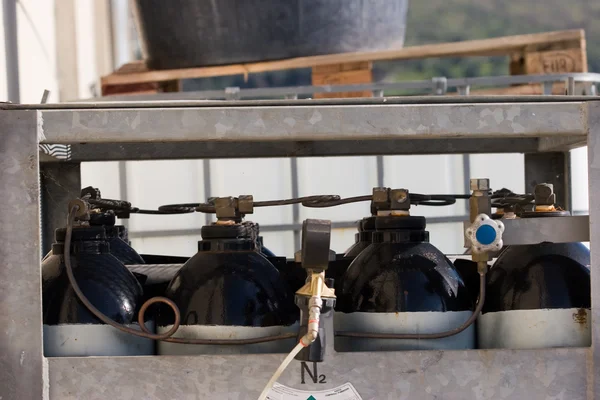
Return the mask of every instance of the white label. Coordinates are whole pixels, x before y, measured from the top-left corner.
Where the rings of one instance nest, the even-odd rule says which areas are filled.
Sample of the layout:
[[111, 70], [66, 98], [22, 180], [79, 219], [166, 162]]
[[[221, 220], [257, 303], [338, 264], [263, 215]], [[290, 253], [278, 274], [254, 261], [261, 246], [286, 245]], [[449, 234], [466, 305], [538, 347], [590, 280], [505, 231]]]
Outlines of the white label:
[[347, 383], [332, 389], [317, 391], [305, 391], [292, 388], [276, 383], [267, 395], [267, 400], [286, 400], [290, 399], [299, 400], [362, 400], [362, 399], [351, 383]]

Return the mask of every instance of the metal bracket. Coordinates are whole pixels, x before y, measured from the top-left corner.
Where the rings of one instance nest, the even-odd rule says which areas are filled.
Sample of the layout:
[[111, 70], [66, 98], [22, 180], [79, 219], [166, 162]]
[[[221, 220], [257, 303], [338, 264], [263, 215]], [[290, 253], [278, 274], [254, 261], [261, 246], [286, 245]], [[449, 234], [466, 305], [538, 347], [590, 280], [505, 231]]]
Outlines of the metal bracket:
[[[558, 217], [525, 218], [509, 219], [502, 219], [505, 228], [502, 236], [503, 245], [519, 245], [538, 244], [544, 242], [562, 243], [579, 242], [586, 242], [590, 241], [589, 225], [589, 215], [580, 215], [582, 216]], [[471, 225], [470, 221], [463, 222], [465, 231]], [[465, 235], [465, 248], [472, 247]]]
[[229, 87], [225, 88], [225, 96], [227, 100], [239, 100], [241, 97], [241, 91], [239, 87]]
[[433, 79], [432, 77], [433, 89], [433, 93], [436, 95], [443, 95], [447, 93], [448, 83], [448, 81], [446, 77], [434, 77]]

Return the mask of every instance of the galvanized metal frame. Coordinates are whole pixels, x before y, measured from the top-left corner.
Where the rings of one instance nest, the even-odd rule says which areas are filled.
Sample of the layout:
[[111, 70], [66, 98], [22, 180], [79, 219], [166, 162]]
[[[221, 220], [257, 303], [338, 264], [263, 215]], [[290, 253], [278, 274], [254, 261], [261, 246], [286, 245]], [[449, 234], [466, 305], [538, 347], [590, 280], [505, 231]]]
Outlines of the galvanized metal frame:
[[[331, 104], [295, 102], [276, 104], [149, 104], [136, 108], [127, 103], [105, 107], [77, 105], [43, 106], [0, 106], [0, 244], [0, 370], [0, 396], [3, 400], [48, 398], [59, 399], [101, 398], [112, 399], [216, 398], [254, 399], [284, 356], [276, 355], [93, 358], [44, 358], [42, 351], [40, 271], [40, 195], [38, 142], [51, 144], [149, 142], [164, 141], [177, 142], [176, 147], [184, 147], [193, 142], [241, 141], [250, 149], [256, 141], [283, 143], [307, 140], [314, 142], [335, 139], [341, 146], [367, 139], [406, 143], [418, 140], [443, 148], [444, 141], [451, 139], [484, 145], [491, 140], [528, 138], [541, 146], [548, 138], [568, 136], [570, 140], [553, 143], [553, 151], [566, 151], [575, 144], [589, 143], [590, 223], [592, 261], [592, 348], [521, 350], [428, 351], [365, 353], [336, 353], [330, 339], [326, 361], [318, 366], [320, 374], [326, 375], [326, 384], [311, 383], [300, 385], [300, 365], [295, 363], [280, 378], [280, 383], [304, 389], [331, 387], [350, 381], [365, 399], [402, 399], [442, 397], [446, 399], [527, 398], [532, 400], [552, 398], [577, 399], [600, 399], [600, 273], [600, 214], [594, 211], [600, 208], [600, 103], [574, 97], [566, 99], [531, 98], [529, 102], [470, 98], [468, 103], [446, 98], [436, 104], [389, 104], [339, 100]], [[514, 151], [515, 143], [498, 144], [499, 151]], [[152, 155], [161, 159], [160, 144]], [[333, 325], [329, 322], [327, 328], [331, 339]]]

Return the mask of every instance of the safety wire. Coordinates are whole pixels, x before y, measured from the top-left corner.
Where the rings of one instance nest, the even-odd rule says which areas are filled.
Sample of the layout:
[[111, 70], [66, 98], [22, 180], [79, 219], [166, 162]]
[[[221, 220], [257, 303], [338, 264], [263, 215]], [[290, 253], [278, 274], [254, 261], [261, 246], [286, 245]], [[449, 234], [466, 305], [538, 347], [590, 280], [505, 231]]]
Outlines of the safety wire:
[[[253, 201], [253, 207], [260, 207], [281, 206], [295, 204], [300, 204], [305, 207], [312, 208], [323, 208], [373, 200], [373, 195], [367, 195], [342, 198], [337, 195], [317, 195], [281, 200]], [[446, 194], [442, 195], [438, 194], [428, 195], [413, 193], [409, 193], [411, 205], [435, 206], [446, 206], [454, 204], [457, 199], [470, 199], [470, 194]], [[206, 213], [216, 213], [216, 207], [212, 202], [206, 203], [191, 203], [163, 205], [158, 208], [158, 213], [171, 214], [199, 212]]]
[[96, 208], [107, 210], [111, 210], [119, 213], [119, 212], [155, 215], [176, 214], [182, 213], [183, 212], [171, 211], [152, 210], [146, 209], [142, 209], [132, 206], [129, 202], [121, 200], [105, 199], [93, 199], [88, 196], [82, 197], [91, 205]]
[[494, 208], [498, 208], [526, 206], [534, 203], [534, 198], [535, 198], [533, 194], [517, 194], [508, 189], [504, 188], [494, 192], [490, 197], [491, 201], [491, 206]]

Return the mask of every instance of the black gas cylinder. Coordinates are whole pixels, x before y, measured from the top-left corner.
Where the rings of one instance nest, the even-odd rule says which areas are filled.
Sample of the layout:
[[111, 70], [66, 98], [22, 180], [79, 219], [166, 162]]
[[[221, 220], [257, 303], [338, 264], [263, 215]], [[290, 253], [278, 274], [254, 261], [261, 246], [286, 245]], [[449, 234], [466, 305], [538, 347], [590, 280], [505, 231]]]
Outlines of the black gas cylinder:
[[375, 230], [375, 221], [376, 217], [372, 216], [371, 217], [363, 218], [358, 224], [358, 233], [355, 234], [355, 243], [349, 248], [343, 256], [352, 258], [357, 256], [372, 243], [372, 234]]
[[482, 314], [478, 320], [478, 335], [480, 348], [528, 348], [586, 346], [590, 346], [590, 308], [591, 304], [590, 281], [590, 254], [588, 248], [580, 243], [544, 243], [530, 245], [511, 245], [502, 250], [488, 274], [486, 299]]
[[259, 247], [259, 251], [266, 257], [276, 257], [276, 255], [269, 249], [264, 246], [264, 241], [262, 236], [260, 236], [260, 231], [259, 224], [257, 223], [252, 222], [251, 224], [254, 228], [256, 233], [255, 233], [258, 243]]
[[115, 215], [111, 213], [91, 213], [89, 222], [90, 226], [99, 226], [104, 228], [106, 232], [106, 240], [108, 241], [111, 253], [124, 264], [143, 264], [144, 260], [130, 245], [128, 238], [128, 233], [126, 228], [122, 225], [115, 225], [116, 221]]
[[257, 238], [261, 254], [262, 254], [266, 257], [276, 257], [275, 253], [274, 253], [269, 249], [264, 246], [264, 241], [262, 236], [258, 236]]
[[[63, 254], [66, 229], [56, 229], [52, 253], [42, 262], [42, 279], [44, 342], [44, 348], [46, 356], [119, 355], [133, 355], [152, 354], [152, 342], [125, 334], [109, 326], [104, 325], [79, 301], [68, 280]], [[84, 226], [73, 228], [72, 240], [70, 248], [73, 273], [82, 291], [92, 304], [108, 317], [120, 324], [129, 324], [135, 321], [142, 294], [142, 287], [132, 273], [111, 252], [105, 228], [101, 226]]]
[[[211, 225], [202, 227], [201, 232], [203, 240], [198, 243], [198, 253], [185, 263], [173, 278], [166, 291], [166, 296], [175, 301], [181, 312], [182, 324], [174, 336], [205, 339], [250, 338], [274, 335], [293, 330], [292, 325], [298, 321], [299, 311], [294, 304], [293, 293], [276, 267], [262, 255], [253, 224], [245, 222], [231, 225]], [[191, 346], [166, 343], [159, 343], [159, 354], [222, 353], [257, 353], [289, 350], [289, 340], [241, 346]], [[173, 323], [172, 314], [169, 310], [159, 312], [159, 331], [167, 331]]]
[[[334, 322], [338, 331], [393, 333], [436, 333], [457, 327], [470, 317], [473, 305], [462, 279], [452, 264], [441, 251], [429, 243], [429, 233], [425, 231], [426, 221], [424, 217], [404, 216], [378, 216], [375, 220], [376, 231], [372, 234], [373, 242], [355, 258], [342, 278]], [[415, 341], [408, 340], [369, 339], [338, 337], [335, 344], [338, 351], [373, 351], [382, 350], [474, 348], [474, 329], [471, 327], [457, 335], [444, 339]]]

